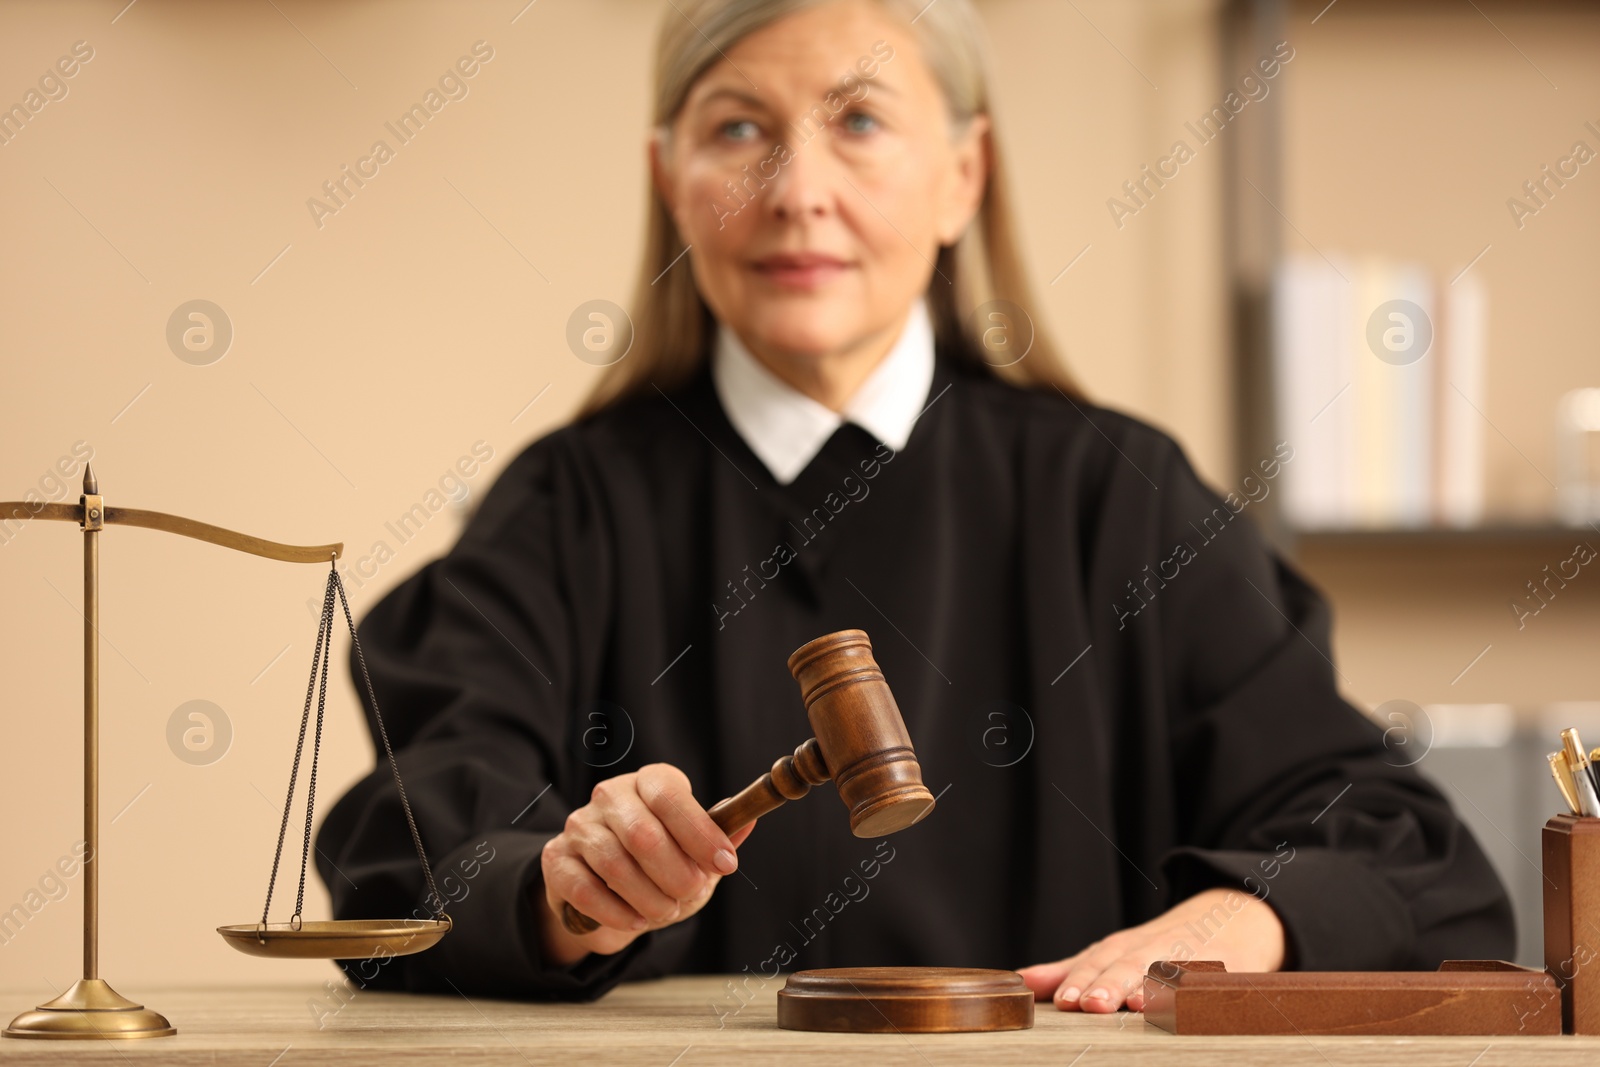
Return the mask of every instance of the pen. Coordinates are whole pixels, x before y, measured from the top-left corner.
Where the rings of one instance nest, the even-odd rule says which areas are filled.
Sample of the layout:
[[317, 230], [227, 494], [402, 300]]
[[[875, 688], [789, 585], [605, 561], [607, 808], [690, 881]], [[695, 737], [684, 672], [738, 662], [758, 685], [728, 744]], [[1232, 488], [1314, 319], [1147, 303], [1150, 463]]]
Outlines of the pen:
[[1581, 815], [1581, 808], [1574, 778], [1563, 751], [1550, 752], [1547, 757], [1553, 777], [1561, 794], [1568, 805], [1572, 814]]
[[1575, 791], [1580, 801], [1580, 814], [1588, 816], [1600, 816], [1600, 787], [1587, 751], [1583, 748], [1575, 727], [1561, 731], [1565, 761], [1570, 767], [1575, 783]]

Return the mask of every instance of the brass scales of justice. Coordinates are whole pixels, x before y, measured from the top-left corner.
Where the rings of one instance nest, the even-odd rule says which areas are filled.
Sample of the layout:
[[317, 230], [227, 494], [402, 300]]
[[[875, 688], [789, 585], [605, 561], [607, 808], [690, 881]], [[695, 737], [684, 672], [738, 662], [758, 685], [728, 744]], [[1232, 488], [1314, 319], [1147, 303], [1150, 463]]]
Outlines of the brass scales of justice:
[[[327, 562], [330, 567], [308, 689], [265, 905], [259, 922], [217, 928], [231, 946], [249, 954], [272, 958], [362, 959], [416, 953], [434, 945], [451, 927], [420, 837], [378, 707], [336, 563], [343, 550], [342, 543], [312, 546], [281, 544], [167, 513], [105, 505], [92, 470], [86, 466], [79, 504], [0, 502], [0, 515], [77, 522], [84, 533], [84, 753], [83, 976], [58, 997], [17, 1016], [3, 1032], [7, 1038], [104, 1039], [172, 1036], [177, 1032], [164, 1016], [118, 994], [98, 973], [99, 834], [98, 829], [99, 626], [98, 538], [108, 525], [135, 526], [184, 536], [270, 559], [296, 563]], [[304, 921], [301, 916], [309, 853], [336, 597], [347, 622], [363, 678], [429, 891], [428, 908], [435, 916], [428, 919]], [[290, 921], [272, 924], [268, 917], [310, 717], [313, 691], [317, 693], [317, 713], [307, 791], [304, 841], [298, 895]]]

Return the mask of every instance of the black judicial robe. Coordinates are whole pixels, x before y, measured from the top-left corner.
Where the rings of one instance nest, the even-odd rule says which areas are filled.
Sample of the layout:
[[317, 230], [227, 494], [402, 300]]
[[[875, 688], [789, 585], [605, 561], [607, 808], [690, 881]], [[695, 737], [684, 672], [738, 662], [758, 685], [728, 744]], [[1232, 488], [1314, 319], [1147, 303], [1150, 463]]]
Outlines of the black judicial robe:
[[[455, 929], [427, 953], [344, 967], [363, 986], [543, 999], [597, 997], [618, 981], [676, 972], [741, 973], [747, 986], [801, 968], [853, 965], [948, 965], [1011, 968], [1062, 957], [1210, 886], [1265, 897], [1285, 922], [1291, 966], [1306, 969], [1433, 969], [1443, 958], [1510, 958], [1515, 948], [1511, 905], [1481, 850], [1446, 802], [1336, 689], [1325, 600], [1262, 540], [1246, 511], [1293, 456], [1287, 447], [1249, 468], [1255, 479], [1224, 495], [1204, 486], [1171, 438], [1136, 419], [1045, 391], [1017, 389], [941, 346], [929, 403], [899, 454], [847, 422], [792, 484], [779, 486], [726, 418], [705, 365], [684, 388], [646, 393], [534, 441], [498, 477], [452, 550], [394, 588], [362, 619], [359, 634], [399, 765]], [[661, 760], [683, 769], [706, 807], [744, 786], [811, 733], [785, 658], [804, 641], [846, 627], [867, 631], [938, 803], [924, 822], [883, 840], [856, 840], [831, 785], [762, 818], [706, 908], [690, 920], [641, 937], [624, 951], [558, 969], [541, 960], [534, 907], [542, 892], [539, 850], [602, 778]], [[317, 863], [339, 918], [425, 915], [423, 876], [382, 751], [376, 770], [339, 800], [319, 830]]]

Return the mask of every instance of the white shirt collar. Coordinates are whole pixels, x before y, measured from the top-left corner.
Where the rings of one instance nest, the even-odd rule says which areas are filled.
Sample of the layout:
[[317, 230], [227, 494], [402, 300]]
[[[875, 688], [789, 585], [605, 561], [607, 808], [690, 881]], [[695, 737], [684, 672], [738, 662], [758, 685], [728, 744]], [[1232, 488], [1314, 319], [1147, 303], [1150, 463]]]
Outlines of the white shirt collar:
[[844, 421], [855, 423], [898, 452], [904, 448], [916, 420], [926, 402], [934, 374], [934, 341], [931, 321], [925, 300], [919, 297], [893, 347], [856, 390], [840, 414], [785, 383], [754, 357], [732, 329], [719, 323], [711, 358], [714, 388], [731, 423], [780, 484], [789, 484], [800, 474]]

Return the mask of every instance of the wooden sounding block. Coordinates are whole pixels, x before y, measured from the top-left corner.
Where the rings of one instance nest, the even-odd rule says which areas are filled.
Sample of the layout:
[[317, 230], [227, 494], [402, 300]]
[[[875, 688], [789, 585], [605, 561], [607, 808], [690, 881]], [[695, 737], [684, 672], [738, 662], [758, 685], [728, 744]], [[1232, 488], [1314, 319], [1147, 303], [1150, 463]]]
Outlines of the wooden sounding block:
[[1563, 989], [1563, 1027], [1568, 1034], [1600, 1034], [1600, 818], [1559, 814], [1549, 819], [1542, 832], [1544, 948], [1546, 969]]
[[1033, 1027], [1034, 995], [1015, 971], [930, 967], [866, 967], [799, 971], [791, 975], [778, 993], [777, 1024], [782, 1029], [855, 1033], [932, 1033], [1019, 1030]]
[[1210, 961], [1158, 961], [1150, 966], [1145, 981], [1145, 1020], [1176, 1035], [1556, 1035], [1562, 1033], [1560, 988], [1552, 975], [1501, 961], [1446, 961], [1437, 972], [1305, 972], [1229, 973], [1221, 963]]

